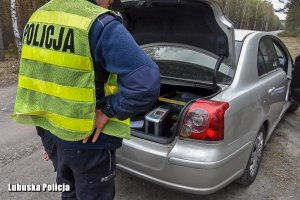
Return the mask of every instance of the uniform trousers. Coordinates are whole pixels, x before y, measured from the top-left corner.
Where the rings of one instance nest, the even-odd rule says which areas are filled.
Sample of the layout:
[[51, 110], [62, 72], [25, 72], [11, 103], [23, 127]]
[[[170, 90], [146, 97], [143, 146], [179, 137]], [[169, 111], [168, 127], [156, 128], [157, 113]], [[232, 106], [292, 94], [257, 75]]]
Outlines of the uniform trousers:
[[70, 191], [62, 192], [62, 200], [112, 200], [115, 195], [115, 183], [114, 185], [116, 163], [115, 160], [115, 154], [116, 150], [102, 149], [80, 149], [63, 144], [57, 141], [48, 134], [45, 134], [45, 130], [38, 127], [37, 126], [38, 134], [41, 138], [44, 148], [53, 164], [55, 170], [57, 174], [56, 180], [57, 184], [68, 184], [70, 187]]

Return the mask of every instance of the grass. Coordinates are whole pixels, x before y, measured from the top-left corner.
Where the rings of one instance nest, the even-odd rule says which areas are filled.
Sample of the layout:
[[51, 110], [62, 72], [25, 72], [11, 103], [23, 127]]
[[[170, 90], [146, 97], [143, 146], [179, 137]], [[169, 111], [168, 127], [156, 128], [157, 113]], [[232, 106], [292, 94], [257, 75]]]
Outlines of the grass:
[[300, 33], [298, 32], [282, 31], [284, 32], [279, 33], [278, 36], [281, 37], [300, 37]]

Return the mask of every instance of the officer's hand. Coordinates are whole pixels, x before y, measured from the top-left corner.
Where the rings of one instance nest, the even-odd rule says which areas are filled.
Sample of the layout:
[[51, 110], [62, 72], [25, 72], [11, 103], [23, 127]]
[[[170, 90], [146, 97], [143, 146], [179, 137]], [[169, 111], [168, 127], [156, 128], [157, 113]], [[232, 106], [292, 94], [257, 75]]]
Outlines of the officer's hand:
[[[94, 136], [92, 140], [92, 143], [95, 143], [97, 140], [100, 134], [100, 133], [109, 119], [109, 117], [108, 117], [100, 110], [96, 110], [96, 117], [95, 126], [96, 130]], [[82, 143], [86, 143], [88, 141], [89, 137], [88, 137], [82, 141], [84, 142]]]

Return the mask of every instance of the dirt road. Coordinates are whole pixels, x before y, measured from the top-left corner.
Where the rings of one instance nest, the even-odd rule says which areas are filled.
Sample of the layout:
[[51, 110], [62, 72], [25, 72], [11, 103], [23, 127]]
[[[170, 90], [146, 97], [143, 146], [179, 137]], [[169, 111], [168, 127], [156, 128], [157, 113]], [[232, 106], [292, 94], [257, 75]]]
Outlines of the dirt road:
[[[250, 199], [259, 200], [300, 200], [300, 109], [295, 114], [287, 114], [282, 120], [266, 147], [263, 156], [262, 167], [255, 182], [249, 187], [244, 187], [234, 183], [212, 195], [204, 196], [198, 196], [167, 189], [118, 171], [116, 181], [116, 200], [165, 200], [169, 199], [176, 200], [246, 200]], [[0, 187], [0, 199], [21, 199], [28, 200], [59, 199], [60, 194], [53, 192], [38, 192], [18, 193], [8, 192], [8, 184], [45, 184], [51, 184], [55, 183], [55, 175], [50, 162], [46, 162], [42, 160], [42, 150], [39, 139], [32, 127], [25, 126], [14, 124], [9, 116], [13, 109], [13, 105], [16, 86], [10, 86], [8, 87], [0, 88], [0, 178], [1, 182]]]

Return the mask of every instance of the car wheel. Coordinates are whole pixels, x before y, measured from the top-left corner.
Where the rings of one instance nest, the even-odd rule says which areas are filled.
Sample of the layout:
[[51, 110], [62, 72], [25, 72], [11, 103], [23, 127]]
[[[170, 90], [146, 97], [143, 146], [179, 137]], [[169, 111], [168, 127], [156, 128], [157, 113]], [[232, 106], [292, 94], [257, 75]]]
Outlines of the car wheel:
[[243, 174], [236, 182], [240, 183], [240, 184], [248, 186], [248, 185], [252, 184], [256, 177], [259, 169], [262, 158], [263, 149], [264, 145], [264, 140], [265, 131], [264, 127], [262, 127], [259, 132], [255, 140], [246, 168]]
[[297, 103], [293, 102], [291, 102], [291, 104], [287, 111], [288, 112], [292, 113], [296, 111], [299, 107], [299, 105]]

